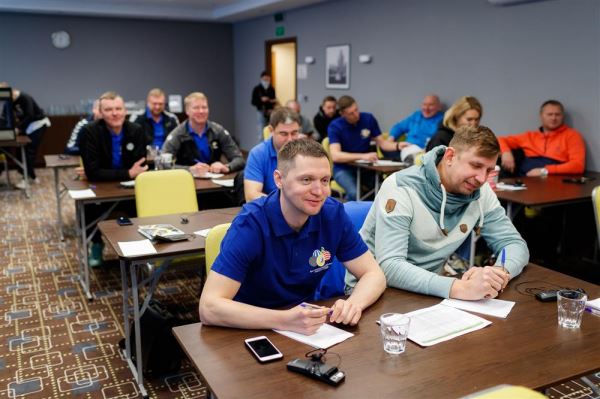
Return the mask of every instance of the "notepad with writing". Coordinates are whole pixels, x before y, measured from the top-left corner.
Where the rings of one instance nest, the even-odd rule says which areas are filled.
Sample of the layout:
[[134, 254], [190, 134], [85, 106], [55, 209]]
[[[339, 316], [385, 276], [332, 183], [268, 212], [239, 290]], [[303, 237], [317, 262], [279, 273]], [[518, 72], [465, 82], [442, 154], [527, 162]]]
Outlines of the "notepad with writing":
[[411, 319], [408, 338], [422, 347], [431, 346], [441, 342], [449, 340], [464, 334], [484, 328], [492, 322], [472, 314], [452, 307], [437, 304], [433, 306], [417, 310], [406, 314]]
[[276, 332], [295, 340], [320, 349], [326, 349], [343, 341], [353, 336], [353, 334], [328, 324], [323, 324], [314, 335], [306, 335], [294, 332], [283, 330], [273, 330]]

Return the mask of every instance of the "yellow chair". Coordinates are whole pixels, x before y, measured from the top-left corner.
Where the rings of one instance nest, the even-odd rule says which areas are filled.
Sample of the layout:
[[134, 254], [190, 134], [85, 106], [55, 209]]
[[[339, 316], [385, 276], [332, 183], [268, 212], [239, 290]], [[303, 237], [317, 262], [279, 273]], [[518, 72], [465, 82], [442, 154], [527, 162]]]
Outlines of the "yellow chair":
[[207, 276], [216, 258], [220, 252], [221, 243], [227, 231], [231, 225], [231, 223], [226, 223], [215, 226], [211, 228], [206, 238], [205, 248], [206, 264], [206, 274]]
[[138, 217], [142, 217], [163, 215], [179, 213], [190, 213], [198, 211], [198, 207], [194, 179], [189, 171], [182, 169], [173, 169], [171, 170], [166, 170], [145, 172], [137, 176], [135, 186], [135, 196], [137, 213]]
[[271, 134], [271, 130], [269, 126], [270, 125], [268, 125], [263, 128], [263, 139], [266, 140], [270, 138]]
[[[345, 195], [345, 189], [341, 186], [332, 178], [330, 181], [330, 185], [332, 192], [333, 192], [337, 193], [339, 197], [343, 200]], [[329, 138], [327, 137], [325, 138], [324, 138], [321, 144], [325, 150], [329, 155], [330, 159], [330, 165], [333, 169], [333, 165], [331, 160], [331, 156], [329, 144]]]
[[597, 237], [599, 241], [598, 244], [600, 244], [600, 186], [598, 186], [593, 189], [592, 194], [592, 203], [594, 211], [596, 224], [597, 228]]

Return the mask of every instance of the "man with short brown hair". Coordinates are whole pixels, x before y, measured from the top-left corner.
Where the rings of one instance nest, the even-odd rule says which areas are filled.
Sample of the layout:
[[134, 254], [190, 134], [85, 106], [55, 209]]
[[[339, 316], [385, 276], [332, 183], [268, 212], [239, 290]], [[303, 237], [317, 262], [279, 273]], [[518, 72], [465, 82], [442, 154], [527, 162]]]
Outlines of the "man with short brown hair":
[[[528, 262], [529, 252], [526, 244], [514, 227], [491, 188], [486, 183], [488, 175], [495, 167], [500, 148], [494, 133], [485, 126], [474, 127], [464, 126], [457, 129], [449, 146], [439, 146], [424, 155], [423, 166], [414, 166], [393, 174], [385, 180], [366, 219], [360, 233], [384, 271], [388, 286], [433, 296], [471, 300], [496, 297], [507, 284], [509, 279], [519, 274]], [[482, 236], [493, 253], [497, 255], [496, 266], [474, 267], [470, 269], [459, 279], [440, 275], [444, 263], [473, 232]], [[345, 282], [351, 287], [355, 284], [355, 279], [347, 273]], [[501, 255], [504, 250], [505, 264], [501, 264]]]

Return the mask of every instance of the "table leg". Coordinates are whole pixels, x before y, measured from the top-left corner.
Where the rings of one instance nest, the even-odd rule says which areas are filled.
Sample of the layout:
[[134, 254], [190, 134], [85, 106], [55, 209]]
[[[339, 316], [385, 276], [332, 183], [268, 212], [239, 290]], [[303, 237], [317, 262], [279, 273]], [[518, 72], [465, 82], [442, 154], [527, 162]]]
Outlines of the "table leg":
[[54, 176], [54, 183], [56, 199], [57, 207], [57, 226], [59, 234], [60, 240], [64, 242], [64, 237], [62, 223], [61, 199], [60, 193], [59, 182], [59, 168], [53, 168]]
[[80, 240], [80, 249], [79, 253], [80, 267], [80, 280], [85, 293], [89, 300], [93, 300], [90, 290], [90, 274], [88, 264], [88, 259], [87, 244], [88, 240], [87, 235], [87, 228], [85, 216], [85, 205], [81, 202], [77, 200], [77, 205], [79, 218]]
[[374, 196], [376, 196], [379, 190], [380, 180], [380, 173], [376, 172], [375, 173], [375, 179]]
[[30, 198], [31, 196], [29, 183], [29, 179], [27, 171], [27, 163], [26, 159], [25, 146], [20, 146], [21, 152], [21, 159], [22, 165], [21, 165], [23, 172], [23, 177], [25, 185], [25, 194], [27, 198]]
[[133, 310], [134, 314], [133, 318], [134, 324], [134, 333], [136, 353], [136, 378], [140, 391], [144, 397], [148, 396], [143, 383], [143, 363], [141, 343], [140, 318], [141, 317], [140, 312], [138, 292], [138, 288], [136, 268], [135, 264], [131, 264], [130, 268], [131, 288], [133, 303]]
[[356, 173], [357, 177], [356, 182], [357, 182], [356, 193], [357, 191], [356, 199], [357, 201], [361, 201], [361, 169], [363, 168], [358, 167]]

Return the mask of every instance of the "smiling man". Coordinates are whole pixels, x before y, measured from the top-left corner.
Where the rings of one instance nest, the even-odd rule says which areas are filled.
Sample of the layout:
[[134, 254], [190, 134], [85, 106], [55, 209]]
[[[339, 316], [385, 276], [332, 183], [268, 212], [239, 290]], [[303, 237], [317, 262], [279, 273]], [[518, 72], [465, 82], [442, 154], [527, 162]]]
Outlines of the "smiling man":
[[168, 133], [178, 126], [179, 122], [176, 115], [166, 110], [166, 95], [164, 91], [158, 88], [153, 88], [148, 92], [147, 99], [147, 104], [145, 110], [131, 115], [129, 121], [140, 125], [143, 129], [147, 139], [147, 144], [155, 148], [161, 148]]
[[[277, 190], [268, 195], [246, 204], [240, 214], [235, 218], [222, 243], [220, 253], [212, 267], [201, 295], [199, 307], [201, 321], [205, 324], [241, 328], [289, 330], [305, 334], [313, 334], [328, 319], [333, 322], [354, 325], [358, 323], [363, 311], [379, 297], [385, 288], [385, 277], [344, 211], [342, 204], [329, 197], [330, 167], [328, 156], [320, 144], [310, 139], [300, 139], [288, 143], [279, 151], [274, 176]], [[358, 281], [353, 293], [347, 300], [338, 299], [331, 308], [311, 309], [299, 305], [313, 297], [316, 288], [335, 255]]]
[[[385, 273], [388, 286], [440, 297], [473, 300], [496, 297], [512, 277], [519, 274], [528, 261], [529, 253], [525, 242], [510, 221], [494, 193], [486, 182], [489, 173], [494, 170], [500, 149], [494, 133], [485, 126], [473, 127], [465, 126], [458, 128], [448, 147], [437, 146], [425, 155], [423, 165], [409, 168], [395, 173], [385, 180], [366, 219], [360, 233]], [[473, 230], [482, 236], [492, 251], [499, 255], [504, 248], [506, 256], [505, 270], [498, 265], [471, 268], [459, 279], [439, 275], [446, 260], [470, 235]], [[346, 274], [346, 284], [351, 287], [356, 283], [355, 277]]]
[[412, 114], [394, 125], [389, 132], [394, 141], [398, 139], [401, 135], [406, 133], [406, 140], [398, 144], [400, 149], [411, 144], [424, 148], [431, 137], [437, 130], [441, 122], [444, 115], [441, 111], [441, 103], [439, 97], [435, 94], [428, 94], [423, 99], [420, 110], [416, 111]]

